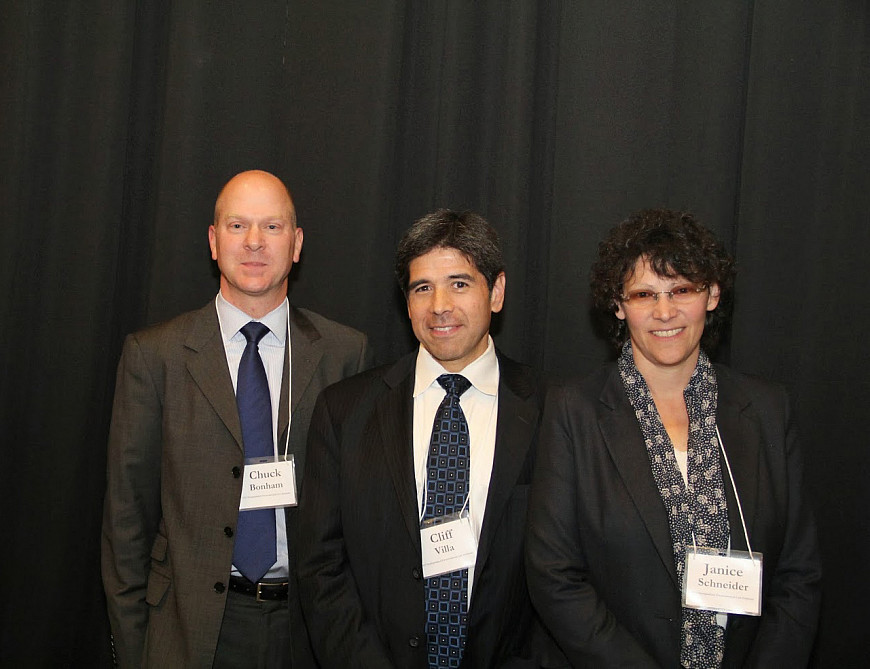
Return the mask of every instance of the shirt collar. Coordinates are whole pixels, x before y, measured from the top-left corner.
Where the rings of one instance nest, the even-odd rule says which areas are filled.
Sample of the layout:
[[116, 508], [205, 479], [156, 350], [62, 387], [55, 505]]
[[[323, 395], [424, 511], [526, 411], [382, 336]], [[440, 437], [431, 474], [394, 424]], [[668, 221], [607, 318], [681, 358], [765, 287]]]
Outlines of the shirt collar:
[[239, 331], [243, 326], [253, 320], [264, 323], [269, 329], [270, 333], [266, 335], [265, 340], [273, 339], [270, 344], [284, 346], [286, 340], [289, 303], [287, 298], [275, 309], [259, 319], [253, 318], [226, 300], [219, 291], [216, 300], [216, 305], [223, 341], [228, 342], [238, 337], [245, 338]]
[[[477, 390], [487, 395], [493, 396], [497, 395], [499, 379], [499, 371], [498, 362], [492, 338], [488, 334], [488, 344], [485, 352], [459, 372], [470, 381]], [[413, 395], [415, 397], [430, 388], [440, 375], [450, 373], [439, 362], [435, 360], [425, 347], [420, 344], [416, 361], [415, 380]]]

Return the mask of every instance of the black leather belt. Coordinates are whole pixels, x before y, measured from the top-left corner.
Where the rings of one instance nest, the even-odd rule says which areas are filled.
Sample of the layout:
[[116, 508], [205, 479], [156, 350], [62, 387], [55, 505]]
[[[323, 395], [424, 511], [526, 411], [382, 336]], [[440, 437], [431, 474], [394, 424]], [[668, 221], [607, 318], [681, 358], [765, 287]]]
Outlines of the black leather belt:
[[231, 575], [229, 582], [230, 589], [239, 593], [254, 597], [259, 601], [280, 601], [287, 600], [288, 596], [288, 581], [265, 582], [253, 583], [244, 577]]

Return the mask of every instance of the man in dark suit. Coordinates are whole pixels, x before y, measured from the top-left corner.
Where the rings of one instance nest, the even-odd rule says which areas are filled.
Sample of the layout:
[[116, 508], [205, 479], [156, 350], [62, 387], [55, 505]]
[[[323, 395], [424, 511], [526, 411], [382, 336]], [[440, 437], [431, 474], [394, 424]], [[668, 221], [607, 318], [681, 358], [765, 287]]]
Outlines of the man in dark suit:
[[[398, 245], [396, 272], [420, 349], [394, 363], [350, 378], [325, 390], [317, 403], [309, 432], [309, 465], [300, 505], [299, 587], [315, 653], [323, 668], [461, 666], [465, 667], [538, 666], [544, 642], [529, 602], [523, 563], [523, 541], [528, 487], [534, 463], [542, 393], [535, 373], [496, 351], [489, 333], [491, 314], [502, 309], [505, 292], [503, 262], [495, 232], [480, 215], [440, 210], [417, 221]], [[440, 565], [439, 550], [458, 559]]]
[[[364, 369], [368, 344], [363, 334], [308, 311], [290, 306], [287, 300], [288, 273], [299, 258], [303, 237], [289, 192], [280, 180], [264, 171], [243, 172], [226, 183], [217, 200], [208, 242], [221, 273], [219, 295], [205, 307], [127, 337], [119, 366], [108, 454], [108, 481], [104, 512], [102, 566], [116, 660], [121, 667], [179, 667], [314, 666], [295, 586], [295, 512], [289, 480], [302, 478], [308, 424], [317, 394], [323, 387]], [[251, 458], [251, 421], [259, 421], [270, 469], [286, 477], [288, 494], [277, 507], [258, 511], [240, 510], [243, 485], [256, 470]], [[254, 411], [242, 408], [252, 382], [263, 392]], [[250, 525], [256, 515], [265, 525]], [[252, 552], [259, 567], [250, 567]], [[250, 330], [260, 333], [248, 342]]]

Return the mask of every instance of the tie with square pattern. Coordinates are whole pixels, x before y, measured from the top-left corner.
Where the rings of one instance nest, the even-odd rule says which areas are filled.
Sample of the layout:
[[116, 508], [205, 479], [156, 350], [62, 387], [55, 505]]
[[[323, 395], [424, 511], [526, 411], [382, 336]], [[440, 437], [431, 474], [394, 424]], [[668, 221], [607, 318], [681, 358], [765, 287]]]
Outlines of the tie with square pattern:
[[[469, 488], [469, 433], [467, 421], [460, 405], [460, 397], [471, 385], [467, 378], [457, 374], [444, 374], [436, 379], [447, 392], [435, 416], [427, 461], [426, 498], [424, 519], [432, 518], [460, 512], [465, 504]], [[430, 667], [459, 667], [465, 646], [467, 622], [468, 569], [460, 570], [428, 578], [425, 585], [426, 597], [428, 654]]]
[[[246, 459], [274, 455], [271, 400], [265, 369], [257, 345], [269, 330], [263, 323], [251, 321], [240, 330], [248, 341], [240, 361], [237, 382], [236, 397]], [[274, 509], [240, 510], [234, 547], [233, 563], [246, 578], [255, 583], [259, 581], [276, 561], [276, 530]]]

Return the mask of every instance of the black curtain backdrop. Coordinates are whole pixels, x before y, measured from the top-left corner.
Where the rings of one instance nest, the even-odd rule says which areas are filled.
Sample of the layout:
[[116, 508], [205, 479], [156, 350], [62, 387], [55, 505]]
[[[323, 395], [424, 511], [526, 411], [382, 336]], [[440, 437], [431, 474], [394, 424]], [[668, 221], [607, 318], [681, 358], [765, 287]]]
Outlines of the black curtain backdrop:
[[866, 256], [870, 205], [870, 5], [863, 0], [534, 2], [521, 0], [403, 2], [395, 0], [164, 2], [5, 0], [0, 4], [0, 209], [3, 215], [0, 272], [0, 429], [7, 472], [2, 481], [3, 544], [0, 595], [0, 666], [106, 666], [111, 660], [98, 568], [106, 438], [117, 361], [124, 334], [206, 303], [218, 289], [205, 235], [217, 190], [235, 172], [256, 167], [273, 171], [289, 183], [306, 236], [302, 263], [294, 270], [290, 299], [369, 333], [381, 362], [408, 351], [413, 342], [391, 268], [395, 243], [413, 219], [439, 206], [482, 211], [501, 231], [507, 259], [507, 304], [495, 327], [497, 343], [510, 355], [557, 374], [587, 373], [610, 355], [589, 318], [587, 276], [597, 243], [609, 227], [642, 206], [692, 209], [737, 255], [740, 270], [732, 332], [717, 358], [789, 386], [801, 422], [809, 487], [816, 500], [826, 572], [824, 608], [814, 667], [863, 666], [868, 649], [862, 603], [870, 593], [862, 563], [870, 553], [870, 513], [863, 494], [870, 477], [866, 430], [870, 381]]

